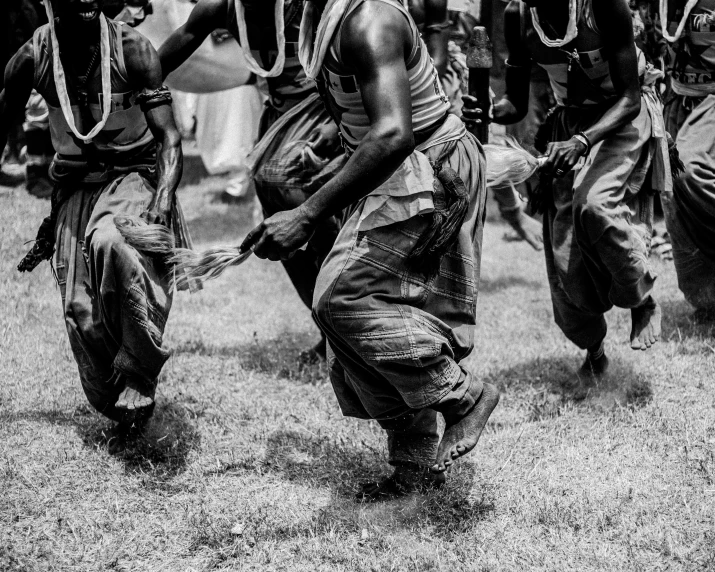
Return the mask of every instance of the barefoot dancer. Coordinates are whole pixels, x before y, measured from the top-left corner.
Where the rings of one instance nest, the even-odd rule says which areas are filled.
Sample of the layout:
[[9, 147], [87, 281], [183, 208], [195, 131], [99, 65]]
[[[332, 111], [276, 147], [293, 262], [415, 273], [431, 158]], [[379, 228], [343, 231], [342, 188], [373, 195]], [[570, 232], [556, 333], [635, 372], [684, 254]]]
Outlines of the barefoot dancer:
[[[449, 105], [415, 24], [399, 0], [333, 0], [310, 3], [303, 18], [301, 59], [309, 77], [316, 78], [337, 121], [350, 158], [342, 170], [299, 208], [272, 216], [248, 235], [243, 248], [253, 247], [260, 258], [285, 259], [307, 241], [320, 221], [345, 210], [346, 221], [319, 274], [313, 305], [314, 316], [328, 338], [332, 356], [329, 362], [331, 379], [344, 415], [377, 420], [387, 432], [391, 464], [395, 466], [394, 475], [364, 490], [365, 498], [374, 499], [444, 482], [444, 471], [458, 458], [473, 449], [499, 397], [498, 389], [477, 379], [459, 364], [472, 350], [485, 204], [484, 157], [479, 145], [456, 116], [449, 114]], [[440, 443], [436, 414], [443, 413], [447, 427]]]
[[[182, 162], [180, 138], [173, 119], [170, 93], [163, 86], [158, 56], [147, 40], [131, 29], [101, 15], [102, 0], [54, 0], [46, 5], [51, 23], [38, 29], [32, 39], [19, 50], [7, 67], [5, 89], [0, 96], [0, 148], [4, 142], [11, 119], [21, 113], [33, 87], [48, 103], [53, 146], [57, 152], [49, 173], [55, 182], [51, 214], [43, 223], [35, 246], [20, 266], [20, 270], [31, 270], [42, 260], [54, 256], [54, 266], [62, 296], [66, 326], [84, 390], [90, 403], [108, 418], [129, 424], [147, 418], [153, 409], [156, 381], [169, 352], [162, 348], [162, 337], [172, 298], [167, 282], [162, 279], [167, 270], [125, 244], [112, 222], [115, 215], [142, 215], [149, 221], [172, 225], [178, 234], [183, 232], [174, 196], [181, 174]], [[52, 19], [52, 6], [57, 10], [57, 20]]]
[[[185, 25], [172, 34], [161, 47], [159, 52], [165, 77], [181, 65], [216, 28], [227, 28], [242, 46], [251, 71], [267, 79], [269, 94], [267, 106], [261, 119], [260, 140], [252, 156], [257, 195], [266, 216], [297, 207], [344, 163], [335, 125], [320, 101], [313, 82], [307, 79], [299, 61], [297, 52], [300, 21], [303, 9], [303, 0], [240, 0], [199, 0]], [[332, 246], [339, 229], [337, 218], [324, 220], [317, 228], [307, 247], [283, 264], [302, 301], [310, 308], [319, 268]], [[303, 358], [313, 362], [316, 357], [325, 357], [325, 338], [311, 350], [304, 353]], [[276, 30], [276, 7], [283, 6], [283, 28]], [[303, 152], [291, 152], [290, 148], [302, 142]], [[313, 166], [306, 172], [306, 156]], [[239, 125], [226, 127], [241, 129]]]
[[[458, 12], [448, 9], [449, 0], [409, 0], [408, 4], [410, 13], [415, 21], [431, 56], [442, 83], [443, 88], [450, 102], [450, 111], [457, 115], [461, 115], [463, 97], [468, 93], [468, 68], [465, 54], [457, 43], [450, 40], [450, 35], [455, 27], [461, 23], [457, 21]], [[513, 188], [509, 187], [493, 188], [494, 197], [499, 207], [501, 216], [514, 230], [520, 238], [537, 250], [541, 250], [543, 246], [540, 223], [525, 214], [520, 198]], [[456, 21], [450, 20], [450, 14]]]
[[[661, 108], [644, 72], [639, 83], [639, 56], [634, 45], [631, 13], [626, 0], [526, 0], [531, 9], [526, 22], [505, 28], [509, 53], [506, 96], [494, 105], [494, 120], [502, 124], [517, 121], [527, 112], [531, 58], [548, 72], [558, 104], [541, 129], [548, 158], [543, 171], [551, 174], [546, 181], [553, 190], [545, 216], [544, 232], [546, 259], [556, 322], [572, 342], [588, 351], [582, 373], [603, 374], [608, 362], [604, 352], [606, 329], [604, 313], [614, 306], [632, 309], [631, 348], [645, 351], [658, 341], [661, 329], [661, 311], [652, 294], [655, 277], [647, 261], [652, 222], [653, 190], [668, 191], [671, 185]], [[520, 11], [519, 3], [514, 1], [507, 10]], [[640, 53], [642, 71], [646, 66]]]
[[665, 196], [663, 202], [667, 227], [673, 244], [673, 255], [680, 289], [702, 317], [712, 316], [715, 309], [715, 159], [713, 152], [715, 141], [715, 0], [684, 1], [661, 2], [660, 14], [661, 22], [665, 27], [663, 34], [669, 45], [669, 66], [673, 95], [666, 103], [665, 111], [666, 127], [677, 144], [685, 169], [675, 181], [673, 194]]

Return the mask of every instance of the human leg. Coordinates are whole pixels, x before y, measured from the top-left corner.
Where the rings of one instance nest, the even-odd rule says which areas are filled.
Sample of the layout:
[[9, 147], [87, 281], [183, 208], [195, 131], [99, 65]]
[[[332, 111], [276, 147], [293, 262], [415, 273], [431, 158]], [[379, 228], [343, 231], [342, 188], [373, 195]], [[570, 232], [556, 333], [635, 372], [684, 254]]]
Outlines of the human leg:
[[591, 274], [603, 274], [609, 277], [608, 298], [614, 305], [632, 310], [631, 348], [646, 350], [660, 338], [661, 311], [652, 294], [656, 275], [652, 271], [648, 260], [653, 222], [653, 197], [645, 182], [652, 159], [652, 153], [650, 120], [644, 107], [637, 119], [594, 147], [582, 169], [575, 176], [573, 195], [573, 216], [574, 232], [585, 266]]
[[71, 348], [77, 364], [83, 389], [90, 404], [99, 412], [115, 421], [122, 421], [125, 415], [114, 406], [123, 388], [115, 383], [116, 379], [111, 365], [116, 347], [112, 337], [97, 313], [91, 289], [86, 286], [90, 283], [89, 268], [84, 255], [84, 241], [85, 229], [99, 191], [96, 187], [67, 190], [68, 197], [63, 201], [58, 213], [55, 235], [56, 247], [54, 257], [54, 266], [62, 299], [65, 322]]
[[[318, 160], [327, 162], [323, 165], [306, 165], [305, 158], [300, 150], [319, 128], [332, 120], [320, 102], [316, 99], [292, 119], [287, 121], [273, 137], [254, 169], [254, 178], [256, 193], [265, 217], [300, 206], [314, 192], [342, 167], [341, 150], [331, 150], [331, 156]], [[338, 234], [340, 226], [337, 216], [331, 218], [319, 224], [305, 248], [297, 252], [289, 259], [281, 262], [302, 302], [310, 309], [318, 273]], [[321, 339], [315, 346], [301, 353], [301, 361], [308, 363], [325, 358], [325, 337], [321, 332]], [[265, 135], [281, 118], [277, 111], [269, 106], [264, 113], [261, 123], [261, 138]]]
[[[680, 213], [674, 196], [663, 194], [662, 200], [666, 224], [673, 246], [673, 258], [678, 280], [678, 285], [686, 300], [698, 310], [702, 312], [711, 312], [715, 310], [715, 262], [707, 257], [699, 250], [690, 236]], [[680, 191], [676, 187], [676, 192]]]
[[381, 424], [429, 409], [441, 412], [448, 423], [440, 446], [446, 461], [452, 462], [452, 451], [460, 456], [472, 449], [498, 398], [480, 410], [481, 423], [459, 423], [473, 413], [483, 394], [483, 385], [458, 364], [472, 350], [484, 209], [484, 190], [479, 163], [473, 164], [468, 154], [457, 154], [449, 164], [476, 193], [455, 244], [443, 257], [439, 268], [434, 273], [415, 270], [406, 260], [429, 223], [428, 217], [419, 217], [365, 231], [359, 230], [360, 207], [345, 224], [319, 275], [313, 305], [314, 317], [326, 335], [341, 367], [332, 379], [344, 415], [377, 419]]
[[87, 228], [86, 238], [90, 270], [90, 285], [97, 298], [100, 317], [114, 338], [120, 341], [112, 366], [126, 386], [116, 404], [118, 408], [130, 411], [148, 408], [153, 402], [157, 379], [169, 353], [162, 347], [162, 338], [172, 301], [172, 294], [166, 277], [167, 271], [162, 262], [140, 253], [126, 244], [119, 234], [114, 223], [114, 217], [118, 215], [140, 215], [146, 208], [154, 192], [146, 180], [137, 174], [130, 174], [104, 191], [97, 201]]
[[119, 421], [133, 420], [139, 415], [147, 415], [152, 410], [156, 380], [168, 354], [161, 346], [163, 331], [171, 304], [171, 294], [164, 276], [166, 272], [153, 260], [140, 254], [125, 243], [114, 226], [113, 217], [119, 214], [141, 215], [154, 192], [139, 175], [134, 174], [115, 181], [103, 190], [95, 187], [73, 190], [60, 209], [57, 226], [55, 265], [62, 295], [70, 343], [77, 361], [84, 390], [90, 402], [99, 411], [110, 418]]

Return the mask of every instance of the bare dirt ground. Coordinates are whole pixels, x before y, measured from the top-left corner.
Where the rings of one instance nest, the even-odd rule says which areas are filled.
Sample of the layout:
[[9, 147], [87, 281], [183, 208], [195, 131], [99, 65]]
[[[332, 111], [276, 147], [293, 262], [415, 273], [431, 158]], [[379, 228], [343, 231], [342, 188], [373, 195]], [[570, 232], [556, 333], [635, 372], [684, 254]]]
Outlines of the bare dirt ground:
[[[207, 286], [200, 295], [177, 295], [165, 342], [174, 350], [159, 387], [157, 413], [145, 436], [120, 454], [109, 454], [107, 443], [111, 423], [94, 412], [84, 399], [61, 317], [60, 297], [47, 263], [28, 276], [14, 270], [49, 206], [18, 189], [0, 189], [0, 571], [194, 571], [217, 570], [393, 571], [715, 570], [715, 345], [713, 324], [697, 324], [677, 288], [672, 263], [654, 261], [665, 320], [663, 342], [646, 354], [628, 349], [629, 313], [618, 310], [610, 312], [608, 350], [614, 367], [612, 379], [579, 403], [564, 389], [583, 359], [553, 324], [543, 258], [524, 244], [504, 241], [505, 225], [491, 219], [486, 230], [476, 352], [468, 361], [477, 375], [499, 385], [504, 395], [477, 450], [451, 473], [448, 486], [438, 493], [375, 505], [361, 505], [352, 500], [357, 483], [386, 473], [384, 440], [375, 424], [342, 418], [323, 367], [300, 367], [297, 357], [318, 335], [279, 264], [252, 260]], [[240, 239], [251, 227], [251, 204], [226, 205], [217, 201], [222, 181], [213, 179], [179, 192], [199, 246]]]

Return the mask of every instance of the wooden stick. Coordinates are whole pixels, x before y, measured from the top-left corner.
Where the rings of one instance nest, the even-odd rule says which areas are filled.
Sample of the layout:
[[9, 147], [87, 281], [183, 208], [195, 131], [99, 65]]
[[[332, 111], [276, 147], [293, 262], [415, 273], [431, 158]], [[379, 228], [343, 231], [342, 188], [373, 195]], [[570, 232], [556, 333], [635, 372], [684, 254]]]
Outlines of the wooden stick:
[[467, 64], [469, 68], [469, 95], [477, 98], [479, 107], [482, 111], [482, 123], [473, 128], [473, 133], [483, 144], [488, 142], [489, 121], [488, 116], [490, 105], [490, 71], [493, 64], [493, 51], [492, 44], [485, 26], [476, 26], [473, 31], [467, 54]]

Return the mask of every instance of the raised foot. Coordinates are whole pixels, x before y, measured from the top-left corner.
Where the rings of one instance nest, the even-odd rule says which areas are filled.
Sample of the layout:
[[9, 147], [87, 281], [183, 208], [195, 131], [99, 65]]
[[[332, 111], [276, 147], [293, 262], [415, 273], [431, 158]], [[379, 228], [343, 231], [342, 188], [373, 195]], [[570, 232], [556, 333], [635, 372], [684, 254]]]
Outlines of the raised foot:
[[524, 213], [520, 208], [517, 212], [512, 215], [504, 217], [517, 234], [520, 239], [525, 241], [535, 250], [539, 251], [543, 250], [543, 235], [542, 224]]
[[644, 351], [648, 349], [660, 339], [662, 312], [659, 305], [651, 295], [646, 302], [637, 308], [631, 309], [632, 315], [631, 348], [634, 350], [640, 350]]
[[121, 393], [114, 406], [118, 409], [138, 413], [146, 410], [154, 406], [154, 400], [152, 396], [153, 392], [150, 388], [130, 378], [126, 379], [126, 385], [124, 389]]
[[299, 357], [299, 362], [304, 365], [314, 365], [322, 362], [326, 360], [326, 340], [323, 336], [320, 341], [314, 346], [302, 352]]
[[433, 474], [424, 469], [397, 467], [393, 474], [379, 481], [362, 484], [360, 491], [356, 495], [356, 500], [360, 502], [373, 502], [386, 501], [417, 492], [425, 492], [438, 489], [445, 484], [446, 478], [444, 474]]
[[485, 383], [482, 394], [473, 409], [462, 418], [451, 424], [447, 424], [438, 449], [436, 464], [430, 469], [434, 473], [442, 473], [453, 464], [455, 460], [469, 453], [477, 444], [488, 419], [499, 402], [500, 396], [498, 388], [491, 384]]

